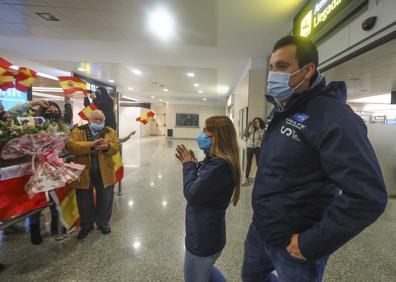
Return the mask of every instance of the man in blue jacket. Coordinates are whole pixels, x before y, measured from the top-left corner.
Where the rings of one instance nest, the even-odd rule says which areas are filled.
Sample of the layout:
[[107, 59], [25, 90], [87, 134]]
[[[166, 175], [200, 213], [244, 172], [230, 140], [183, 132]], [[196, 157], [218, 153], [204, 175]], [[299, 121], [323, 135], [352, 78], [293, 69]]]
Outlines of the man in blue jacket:
[[[377, 219], [384, 211], [387, 201], [387, 195], [381, 171], [375, 154], [367, 136], [367, 130], [361, 118], [346, 105], [346, 82], [332, 82], [327, 85], [322, 75], [317, 71], [318, 59], [318, 52], [315, 45], [309, 39], [293, 36], [288, 36], [276, 42], [270, 61], [270, 71], [267, 82], [268, 88], [267, 99], [275, 105], [261, 148], [260, 162], [252, 195], [253, 218], [245, 243], [245, 252], [242, 273], [243, 281], [321, 281], [329, 255], [349, 241]], [[276, 270], [278, 277], [271, 273]]]

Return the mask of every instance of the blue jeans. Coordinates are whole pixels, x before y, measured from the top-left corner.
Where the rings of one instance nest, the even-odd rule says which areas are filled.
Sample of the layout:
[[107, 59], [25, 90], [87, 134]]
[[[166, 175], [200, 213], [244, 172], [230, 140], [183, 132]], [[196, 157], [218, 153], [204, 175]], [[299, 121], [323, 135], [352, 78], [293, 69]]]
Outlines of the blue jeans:
[[[242, 272], [242, 281], [247, 282], [318, 282], [322, 281], [328, 256], [323, 257], [316, 261], [305, 261], [291, 256], [286, 249], [282, 249], [266, 245], [261, 239], [259, 234], [255, 227], [251, 223], [245, 243], [245, 251]], [[278, 275], [278, 277], [272, 273], [275, 269]]]
[[212, 256], [204, 257], [197, 256], [192, 254], [186, 250], [185, 254], [184, 267], [184, 281], [187, 282], [227, 282], [222, 273], [213, 265], [221, 254], [220, 252]]

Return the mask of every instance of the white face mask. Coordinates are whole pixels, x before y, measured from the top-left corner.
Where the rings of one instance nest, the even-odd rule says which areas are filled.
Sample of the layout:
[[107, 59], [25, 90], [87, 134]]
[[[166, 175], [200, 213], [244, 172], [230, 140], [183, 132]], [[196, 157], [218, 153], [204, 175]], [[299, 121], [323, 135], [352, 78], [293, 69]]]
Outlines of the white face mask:
[[284, 72], [276, 72], [270, 71], [268, 76], [267, 85], [267, 89], [269, 93], [269, 95], [273, 97], [277, 101], [281, 102], [289, 99], [296, 89], [300, 87], [303, 83], [305, 79], [302, 80], [296, 87], [292, 88], [289, 85], [290, 78], [304, 69], [305, 69], [306, 65], [304, 67], [295, 72], [291, 74]]

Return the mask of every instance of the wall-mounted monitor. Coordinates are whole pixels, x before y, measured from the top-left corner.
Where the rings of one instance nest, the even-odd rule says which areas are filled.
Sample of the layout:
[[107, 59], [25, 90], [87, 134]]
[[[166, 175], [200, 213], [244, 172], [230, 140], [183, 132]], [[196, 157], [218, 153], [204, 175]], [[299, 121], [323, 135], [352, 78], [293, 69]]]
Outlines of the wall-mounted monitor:
[[176, 113], [176, 114], [176, 127], [198, 127], [199, 129], [199, 114], [178, 113]]

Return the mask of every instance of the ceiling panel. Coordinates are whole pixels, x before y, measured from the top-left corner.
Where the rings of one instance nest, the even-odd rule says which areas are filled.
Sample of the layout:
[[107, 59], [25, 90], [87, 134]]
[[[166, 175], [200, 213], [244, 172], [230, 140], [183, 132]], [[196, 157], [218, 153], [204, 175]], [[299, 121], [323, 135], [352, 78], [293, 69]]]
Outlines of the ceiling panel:
[[109, 28], [109, 22], [105, 18], [105, 12], [98, 10], [77, 9], [63, 8], [56, 8], [62, 14], [70, 21], [72, 26], [78, 27]]
[[139, 13], [128, 11], [113, 11], [110, 13], [103, 13], [109, 25], [108, 27], [112, 28], [125, 29], [141, 29], [144, 24], [144, 20], [141, 13]]
[[39, 6], [47, 6], [47, 5], [44, 0], [3, 0], [5, 3], [12, 4], [24, 5]]
[[57, 33], [59, 38], [64, 39], [82, 40], [86, 40], [90, 39], [89, 33], [87, 29], [86, 28], [72, 27], [51, 27], [52, 30]]
[[1, 23], [0, 26], [0, 33], [1, 35], [10, 36], [18, 36], [20, 34], [20, 30], [14, 25], [16, 24]]
[[[66, 17], [67, 16], [62, 14], [62, 12], [58, 9], [49, 7], [27, 6], [18, 5], [14, 5], [13, 7], [22, 12], [29, 17], [30, 17], [39, 22], [42, 24], [52, 26], [68, 26], [74, 24]], [[35, 13], [49, 13], [51, 14], [60, 20], [61, 21], [48, 21], [42, 18], [38, 15]]]
[[15, 24], [15, 27], [18, 28], [18, 34], [19, 35], [15, 34], [17, 36], [45, 38], [59, 38], [59, 34], [58, 34], [53, 30], [49, 27], [42, 25], [31, 25]]
[[41, 24], [38, 20], [31, 16], [26, 15], [24, 12], [12, 6], [7, 4], [0, 4], [0, 22], [11, 23], [30, 24], [34, 25], [35, 24]]
[[381, 46], [367, 52], [349, 61], [339, 65], [329, 70], [324, 73], [328, 82], [335, 80], [344, 80], [347, 85], [349, 99], [386, 94], [396, 89], [396, 40], [393, 40]]
[[44, 0], [47, 4], [47, 5], [51, 7], [62, 8], [82, 8], [86, 9], [90, 8], [90, 7], [86, 1], [82, 0], [66, 0], [68, 1], [62, 0]]

